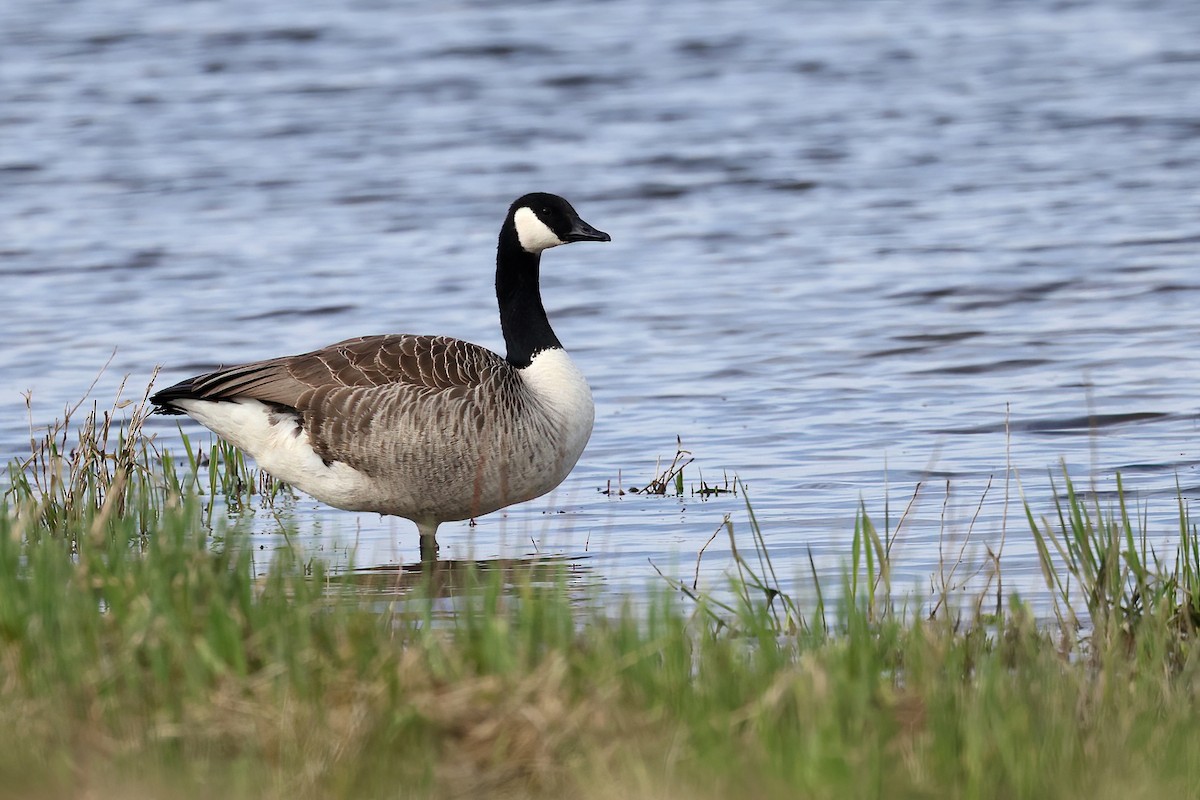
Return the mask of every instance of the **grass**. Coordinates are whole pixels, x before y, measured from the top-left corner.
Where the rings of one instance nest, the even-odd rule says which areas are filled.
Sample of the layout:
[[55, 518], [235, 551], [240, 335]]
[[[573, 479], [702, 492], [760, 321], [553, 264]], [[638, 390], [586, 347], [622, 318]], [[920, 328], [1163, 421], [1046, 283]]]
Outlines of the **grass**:
[[187, 443], [183, 468], [141, 435], [144, 400], [66, 420], [31, 440], [31, 457], [11, 466], [0, 523], [0, 795], [14, 797], [505, 797], [1118, 798], [1192, 794], [1200, 783], [1200, 650], [1196, 643], [1200, 541], [1181, 501], [1178, 552], [1161, 557], [1149, 546], [1143, 520], [1128, 512], [1120, 490], [1112, 510], [1068, 484], [1060, 504], [1046, 520], [1027, 514], [1056, 613], [1045, 625], [1017, 597], [987, 616], [944, 597], [929, 615], [912, 613], [887, 580], [894, 530], [878, 531], [864, 509], [848, 538], [846, 573], [839, 593], [823, 591], [813, 569], [816, 602], [803, 605], [782, 589], [752, 510], [719, 528], [735, 546], [733, 602], [718, 601], [685, 584], [661, 584], [646, 607], [605, 609], [581, 602], [565, 577], [505, 584], [481, 572], [448, 620], [418, 591], [385, 604], [330, 579], [320, 566], [281, 552], [265, 577], [254, 577], [246, 532], [210, 510], [215, 498], [235, 508], [278, 496], [231, 453], [217, 449], [205, 474], [198, 449]]

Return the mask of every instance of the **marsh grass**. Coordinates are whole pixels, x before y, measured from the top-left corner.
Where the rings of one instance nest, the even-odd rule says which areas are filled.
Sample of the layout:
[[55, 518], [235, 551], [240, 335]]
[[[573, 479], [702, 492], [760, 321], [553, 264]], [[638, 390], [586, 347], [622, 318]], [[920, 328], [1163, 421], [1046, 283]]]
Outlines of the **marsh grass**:
[[623, 496], [629, 494], [668, 496], [682, 498], [688, 493], [703, 500], [711, 497], [728, 494], [736, 495], [740, 483], [735, 479], [731, 480], [727, 473], [723, 473], [721, 484], [709, 483], [699, 469], [695, 470], [696, 478], [689, 486], [684, 472], [695, 460], [692, 452], [684, 448], [681, 438], [677, 435], [675, 452], [670, 462], [664, 465], [661, 457], [657, 457], [651, 478], [640, 488], [632, 484], [627, 490], [623, 483], [623, 475], [619, 470], [615, 487], [612, 480], [607, 481], [606, 485], [600, 492], [609, 496]]
[[1045, 519], [1026, 509], [1055, 611], [1048, 626], [1013, 596], [994, 614], [947, 594], [927, 607], [893, 594], [890, 561], [905, 520], [878, 528], [863, 507], [848, 540], [843, 586], [831, 593], [810, 559], [813, 602], [800, 602], [782, 583], [751, 505], [717, 529], [733, 544], [731, 602], [679, 581], [660, 584], [639, 607], [596, 609], [562, 574], [516, 583], [485, 574], [465, 583], [453, 618], [436, 615], [432, 591], [387, 600], [352, 591], [285, 548], [257, 575], [245, 527], [211, 511], [214, 500], [245, 509], [258, 491], [257, 476], [229, 453], [208, 451], [209, 465], [190, 441], [179, 464], [142, 435], [143, 402], [74, 413], [31, 441], [31, 457], [11, 465], [0, 530], [0, 795], [15, 797], [700, 797], [1093, 798], [1191, 796], [1200, 781], [1200, 661], [1195, 634], [1200, 545], [1181, 500], [1177, 552], [1156, 554], [1143, 517], [1128, 511], [1120, 485], [1111, 508], [1068, 484], [1058, 506]]

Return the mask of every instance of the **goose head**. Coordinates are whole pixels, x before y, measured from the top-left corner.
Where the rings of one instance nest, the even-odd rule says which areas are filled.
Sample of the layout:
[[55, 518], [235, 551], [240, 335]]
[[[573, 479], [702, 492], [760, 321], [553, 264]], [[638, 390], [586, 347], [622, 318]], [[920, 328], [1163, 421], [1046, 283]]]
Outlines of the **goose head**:
[[531, 193], [518, 198], [510, 207], [508, 221], [514, 229], [521, 248], [530, 254], [538, 254], [546, 249], [571, 242], [586, 241], [611, 241], [610, 235], [595, 228], [583, 220], [566, 200], [556, 195], [545, 193]]

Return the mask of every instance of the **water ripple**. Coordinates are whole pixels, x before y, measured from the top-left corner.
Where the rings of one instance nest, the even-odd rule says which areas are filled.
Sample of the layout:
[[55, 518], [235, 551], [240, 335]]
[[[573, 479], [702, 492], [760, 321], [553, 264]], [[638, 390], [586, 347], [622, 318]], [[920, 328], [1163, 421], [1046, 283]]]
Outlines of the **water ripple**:
[[[584, 554], [609, 591], [638, 593], [653, 578], [645, 559], [686, 569], [723, 514], [744, 515], [743, 497], [619, 498], [596, 491], [619, 478], [643, 486], [681, 438], [697, 459], [687, 483], [730, 473], [744, 478], [782, 573], [806, 571], [809, 548], [839, 576], [856, 510], [903, 506], [922, 481], [898, 575], [936, 569], [938, 532], [973, 517], [980, 542], [993, 542], [1016, 515], [994, 488], [1011, 467], [1036, 476], [1061, 462], [1103, 485], [1119, 469], [1169, 534], [1176, 482], [1197, 496], [1196, 324], [1200, 146], [1200, 5], [1188, 0], [1116, 0], [1110, 3], [804, 3], [606, 2], [603, 23], [582, 26], [579, 0], [530, 7], [500, 4], [150, 3], [87, 4], [7, 0], [0, 32], [0, 289], [8, 310], [0, 324], [0, 447], [7, 462], [29, 439], [22, 391], [32, 390], [36, 419], [45, 421], [80, 396], [116, 349], [94, 397], [146, 380], [157, 364], [168, 381], [237, 361], [298, 352], [367, 332], [445, 332], [502, 350], [491, 276], [498, 216], [515, 195], [541, 189], [563, 193], [614, 242], [557, 249], [543, 259], [544, 301], [592, 385], [598, 408], [595, 436], [575, 473], [554, 496], [442, 532], [447, 556], [485, 559]], [[296, 513], [323, 548], [340, 534], [358, 543], [358, 564], [396, 564], [414, 551], [410, 524], [300, 503]], [[1034, 547], [1013, 535], [1005, 547], [1020, 588], [1039, 592]], [[1054, 501], [1049, 488], [1024, 482], [1027, 500], [1039, 509]], [[147, 427], [169, 445], [177, 436], [176, 421], [152, 419]], [[719, 586], [728, 561], [713, 557], [701, 578]]]

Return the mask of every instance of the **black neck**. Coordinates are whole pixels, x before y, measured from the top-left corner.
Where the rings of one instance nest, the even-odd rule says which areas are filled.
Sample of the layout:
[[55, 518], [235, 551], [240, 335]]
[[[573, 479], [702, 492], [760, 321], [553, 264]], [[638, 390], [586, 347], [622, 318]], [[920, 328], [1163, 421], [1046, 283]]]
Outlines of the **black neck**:
[[562, 347], [551, 327], [541, 300], [539, 283], [540, 255], [530, 253], [522, 248], [510, 219], [502, 228], [499, 239], [497, 255], [496, 288], [502, 330], [507, 348], [506, 360], [515, 367], [522, 368], [528, 366], [537, 353], [549, 349]]

